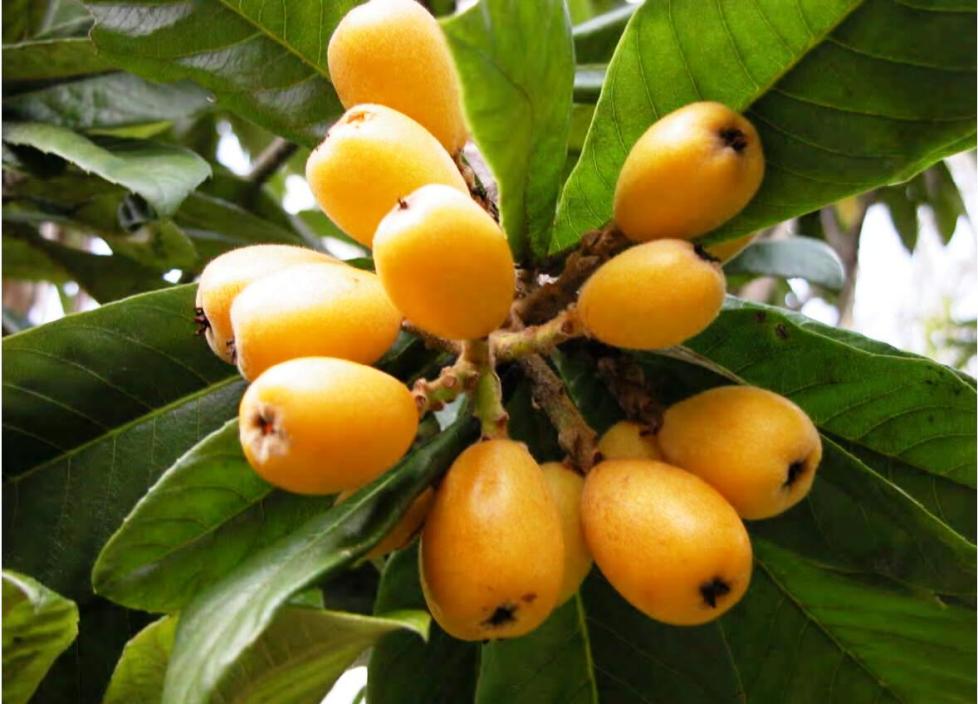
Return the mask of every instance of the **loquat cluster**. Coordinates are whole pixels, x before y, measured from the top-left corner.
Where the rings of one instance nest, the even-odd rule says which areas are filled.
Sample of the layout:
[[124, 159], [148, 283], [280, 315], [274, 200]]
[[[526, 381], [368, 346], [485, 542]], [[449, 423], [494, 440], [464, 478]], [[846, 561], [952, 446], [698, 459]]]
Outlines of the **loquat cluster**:
[[[726, 286], [720, 263], [750, 238], [705, 249], [690, 241], [722, 224], [749, 203], [763, 179], [764, 161], [757, 133], [746, 119], [717, 102], [690, 104], [656, 121], [631, 149], [616, 186], [613, 229], [631, 244], [599, 266], [557, 317], [526, 327], [518, 312], [533, 292], [516, 294], [516, 267], [504, 231], [472, 195], [459, 153], [467, 138], [452, 59], [437, 22], [414, 0], [370, 0], [346, 14], [329, 43], [330, 76], [346, 109], [308, 160], [306, 178], [321, 208], [335, 224], [372, 251], [376, 273], [359, 270], [321, 252], [290, 246], [259, 244], [214, 258], [201, 275], [197, 295], [197, 316], [211, 349], [251, 382], [240, 404], [239, 427], [243, 453], [257, 473], [283, 490], [307, 494], [338, 494], [337, 502], [395, 465], [414, 443], [420, 415], [464, 393], [471, 393], [485, 436], [458, 456], [438, 486], [426, 489], [369, 557], [381, 557], [421, 533], [420, 568], [424, 596], [435, 620], [450, 634], [465, 641], [512, 637], [530, 632], [576, 592], [594, 563], [622, 596], [646, 615], [669, 624], [703, 624], [730, 609], [748, 589], [752, 567], [751, 544], [742, 520], [775, 516], [801, 500], [810, 489], [821, 454], [819, 435], [804, 412], [788, 400], [762, 389], [735, 385], [708, 390], [667, 408], [657, 428], [626, 420], [605, 431], [588, 461], [568, 449], [569, 462], [539, 465], [524, 445], [508, 438], [496, 366], [547, 353], [567, 338], [584, 335], [626, 350], [654, 350], [678, 345], [706, 328], [720, 312]], [[420, 380], [412, 389], [373, 366], [391, 346], [406, 320], [426, 337], [460, 354], [435, 381]]]

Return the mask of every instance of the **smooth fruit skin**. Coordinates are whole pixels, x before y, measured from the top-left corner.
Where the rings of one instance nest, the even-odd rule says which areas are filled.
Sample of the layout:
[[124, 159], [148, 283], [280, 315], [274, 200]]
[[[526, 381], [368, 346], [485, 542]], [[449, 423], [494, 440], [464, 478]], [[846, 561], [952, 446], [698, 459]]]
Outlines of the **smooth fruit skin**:
[[329, 42], [327, 56], [330, 78], [344, 106], [349, 107], [359, 103], [377, 103], [391, 107], [411, 117], [431, 132], [450, 153], [454, 154], [461, 149], [468, 137], [461, 109], [458, 79], [448, 45], [436, 20], [416, 0], [371, 0], [349, 12], [338, 25]]
[[741, 519], [719, 493], [696, 476], [660, 461], [635, 459], [603, 461], [594, 467], [586, 477], [581, 509], [586, 540], [600, 570], [616, 590], [635, 607], [653, 619], [675, 625], [698, 625], [717, 618], [739, 601], [750, 583], [753, 550]]
[[677, 240], [659, 240], [632, 247], [603, 264], [585, 284], [580, 293], [578, 311], [584, 325], [592, 335], [607, 344], [623, 348], [647, 350], [664, 348], [679, 344], [705, 329], [717, 316], [722, 306], [725, 292], [725, 278], [718, 264], [689, 242]]
[[598, 450], [603, 459], [646, 459], [661, 460], [662, 456], [656, 442], [655, 435], [646, 428], [639, 424], [632, 421], [620, 421], [609, 428], [600, 438], [598, 444]]
[[738, 238], [704, 246], [704, 249], [712, 256], [724, 264], [733, 259], [737, 256], [754, 240], [757, 235], [754, 233]]
[[425, 330], [448, 339], [472, 339], [484, 337], [501, 325], [507, 317], [515, 292], [515, 269], [506, 236], [493, 219], [467, 195], [442, 185], [428, 185], [419, 189], [400, 202], [380, 223], [373, 244], [377, 272], [391, 300], [411, 322]]
[[[434, 500], [434, 490], [429, 487], [416, 497], [400, 520], [381, 541], [374, 546], [365, 556], [366, 559], [375, 559], [383, 557], [394, 551], [402, 548], [408, 544], [422, 526]], [[335, 504], [339, 504], [353, 494], [355, 490], [346, 490], [337, 495]]]
[[423, 185], [437, 183], [450, 186], [467, 195], [468, 188], [453, 160], [436, 139], [414, 120], [392, 109], [378, 105], [358, 105], [347, 111], [341, 119], [330, 128], [324, 141], [311, 153], [306, 165], [306, 179], [323, 212], [342, 230], [365, 246], [370, 248], [378, 223], [399, 200]]
[[409, 448], [417, 431], [418, 419], [416, 405], [408, 389], [394, 377], [371, 367], [340, 359], [321, 357], [306, 357], [285, 362], [268, 369], [249, 386], [242, 399], [239, 411], [240, 440], [248, 463], [269, 483], [292, 492], [304, 494], [328, 494], [361, 486], [393, 466]]
[[764, 174], [764, 158], [759, 137], [753, 125], [745, 118], [722, 104], [714, 102], [697, 102], [685, 106], [665, 116], [649, 127], [632, 148], [619, 175], [614, 200], [614, 219], [620, 229], [633, 241], [640, 242], [663, 238], [693, 239], [721, 225], [742, 210], [758, 191]]
[[342, 263], [329, 255], [307, 248], [285, 245], [253, 245], [232, 250], [220, 255], [209, 262], [200, 275], [196, 297], [196, 307], [201, 310], [206, 319], [205, 338], [212, 351], [220, 358], [230, 364], [234, 363], [233, 337], [230, 316], [231, 304], [238, 293], [251, 283], [259, 278], [296, 264], [317, 262], [324, 263]]
[[232, 304], [231, 315], [239, 372], [250, 381], [275, 364], [298, 357], [331, 356], [371, 365], [378, 360], [394, 342], [400, 329], [401, 315], [389, 300], [376, 275], [350, 267], [319, 264], [305, 264], [292, 267], [259, 279], [241, 292]]
[[584, 487], [584, 478], [570, 467], [558, 462], [549, 462], [541, 465], [544, 478], [560, 516], [564, 549], [564, 564], [563, 579], [556, 604], [563, 604], [575, 594], [591, 569], [593, 560], [584, 538], [580, 514], [581, 495]]
[[725, 386], [707, 390], [667, 408], [658, 437], [659, 444], [667, 460], [696, 474], [722, 493], [744, 519], [762, 519], [780, 514], [803, 499], [809, 493], [822, 453], [821, 439], [816, 428], [806, 413], [786, 398], [761, 388], [746, 386]]
[[548, 617], [557, 602], [562, 583], [564, 552], [560, 518], [541, 471], [525, 446], [512, 440], [496, 439], [480, 442], [466, 449], [454, 462], [437, 492], [422, 534], [420, 557], [421, 581], [428, 608], [439, 625], [453, 637], [470, 641], [515, 637], [532, 631]]

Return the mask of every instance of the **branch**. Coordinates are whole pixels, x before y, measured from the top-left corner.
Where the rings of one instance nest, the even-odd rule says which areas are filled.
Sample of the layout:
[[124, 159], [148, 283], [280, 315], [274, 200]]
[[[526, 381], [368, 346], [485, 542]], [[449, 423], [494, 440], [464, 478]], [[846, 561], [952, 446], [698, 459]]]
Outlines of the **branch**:
[[502, 330], [494, 333], [489, 337], [495, 359], [500, 362], [511, 361], [534, 354], [549, 354], [557, 346], [573, 338], [581, 336], [586, 333], [573, 305], [545, 323], [516, 330]]
[[427, 348], [440, 351], [447, 352], [456, 356], [460, 355], [462, 351], [462, 345], [456, 341], [445, 339], [430, 333], [420, 328], [405, 319], [401, 324], [402, 330], [416, 336], [422, 340]]
[[597, 434], [587, 423], [577, 408], [568, 396], [564, 384], [539, 354], [521, 358], [518, 362], [531, 383], [531, 391], [533, 400], [547, 415], [558, 434], [558, 442], [577, 467], [586, 472], [594, 465], [597, 455]]
[[284, 165], [298, 149], [297, 145], [282, 138], [278, 137], [255, 159], [252, 170], [246, 178], [256, 187], [260, 187]]
[[631, 243], [616, 227], [612, 221], [599, 229], [590, 231], [584, 235], [578, 248], [568, 256], [562, 272], [556, 280], [541, 286], [525, 297], [514, 304], [513, 312], [517, 318], [528, 323], [539, 323], [552, 317], [575, 300], [578, 290], [591, 274], [603, 263], [628, 247]]
[[446, 403], [450, 403], [464, 393], [474, 391], [479, 377], [479, 369], [468, 359], [460, 356], [453, 365], [443, 368], [437, 378], [431, 381], [422, 378], [416, 381], [412, 388], [412, 394], [415, 399], [420, 417], [424, 416], [427, 412], [440, 410]]
[[638, 422], [653, 432], [657, 432], [661, 424], [665, 406], [655, 398], [646, 380], [643, 368], [633, 359], [621, 354], [601, 357], [597, 363], [598, 373], [628, 418]]

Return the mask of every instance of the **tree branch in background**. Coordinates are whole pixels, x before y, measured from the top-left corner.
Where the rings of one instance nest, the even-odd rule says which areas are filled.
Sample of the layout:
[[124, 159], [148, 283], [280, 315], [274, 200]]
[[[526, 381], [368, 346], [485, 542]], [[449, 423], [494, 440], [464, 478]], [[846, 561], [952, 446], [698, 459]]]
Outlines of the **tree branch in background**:
[[291, 158], [298, 148], [296, 144], [277, 136], [272, 142], [255, 160], [252, 169], [247, 178], [256, 187], [260, 187], [270, 178]]
[[837, 305], [839, 313], [838, 327], [851, 328], [855, 289], [857, 277], [859, 245], [863, 225], [869, 207], [875, 200], [875, 195], [871, 193], [852, 199], [856, 202], [854, 212], [844, 221], [838, 210], [839, 204], [823, 208], [820, 212], [820, 218], [827, 242], [836, 250], [844, 266], [845, 274], [845, 281], [837, 296]]

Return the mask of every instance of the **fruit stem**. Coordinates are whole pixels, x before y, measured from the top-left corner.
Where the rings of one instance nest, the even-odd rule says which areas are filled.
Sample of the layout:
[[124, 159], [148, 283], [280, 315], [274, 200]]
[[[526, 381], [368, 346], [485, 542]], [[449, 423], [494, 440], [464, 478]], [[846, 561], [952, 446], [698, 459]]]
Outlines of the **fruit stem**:
[[437, 336], [425, 331], [405, 319], [401, 326], [404, 331], [421, 339], [427, 348], [447, 352], [455, 356], [461, 355], [462, 347], [460, 343]]
[[530, 355], [517, 361], [531, 383], [531, 391], [533, 400], [547, 415], [558, 434], [558, 441], [561, 447], [568, 455], [572, 463], [586, 473], [595, 463], [597, 456], [597, 434], [587, 423], [578, 409], [567, 394], [564, 384], [543, 358], [538, 355]]
[[464, 356], [460, 356], [451, 366], [444, 367], [437, 378], [431, 381], [422, 378], [417, 380], [412, 387], [412, 392], [418, 408], [419, 416], [423, 416], [430, 411], [440, 410], [446, 403], [450, 403], [464, 393], [474, 390], [479, 378], [479, 368]]
[[576, 306], [571, 305], [547, 322], [517, 330], [500, 330], [490, 335], [490, 342], [496, 362], [508, 362], [534, 354], [549, 354], [559, 345], [566, 341], [584, 334], [584, 328], [577, 314]]
[[578, 289], [599, 266], [612, 257], [626, 249], [631, 243], [617, 228], [613, 221], [598, 229], [584, 233], [578, 248], [567, 257], [562, 271], [556, 280], [544, 284], [513, 304], [513, 312], [515, 317], [529, 324], [540, 323], [553, 317], [561, 310], [576, 300]]
[[478, 376], [473, 393], [474, 407], [474, 415], [480, 419], [483, 439], [502, 438], [508, 437], [508, 422], [509, 416], [503, 405], [501, 381], [495, 371], [495, 364], [491, 348], [487, 339], [464, 341], [462, 355], [459, 361], [464, 360], [476, 369]]

